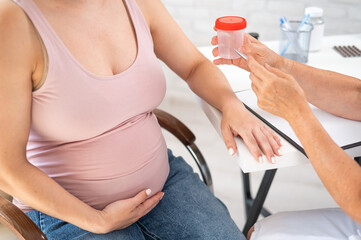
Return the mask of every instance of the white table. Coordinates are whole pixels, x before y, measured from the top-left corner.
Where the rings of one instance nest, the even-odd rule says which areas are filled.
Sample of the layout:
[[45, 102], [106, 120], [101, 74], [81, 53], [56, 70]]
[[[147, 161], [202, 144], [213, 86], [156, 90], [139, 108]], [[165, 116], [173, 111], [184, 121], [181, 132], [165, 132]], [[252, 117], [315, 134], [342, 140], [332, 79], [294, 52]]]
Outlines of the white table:
[[[282, 148], [283, 156], [277, 158], [277, 164], [271, 164], [266, 160], [262, 165], [254, 160], [250, 152], [242, 140], [238, 137], [236, 140], [238, 151], [234, 157], [238, 162], [241, 169], [242, 169], [243, 187], [247, 220], [242, 233], [246, 235], [251, 226], [256, 222], [260, 213], [265, 216], [270, 214], [263, 206], [274, 177], [278, 168], [292, 166], [308, 163], [310, 162], [300, 151], [283, 139], [284, 147]], [[340, 54], [333, 50], [333, 46], [346, 45], [355, 45], [361, 49], [361, 34], [355, 35], [344, 35], [324, 37], [322, 49], [318, 52], [309, 54], [308, 64], [314, 67], [331, 70], [361, 79], [361, 57], [355, 58], [343, 58]], [[249, 73], [234, 66], [220, 66], [221, 71], [225, 74], [234, 92], [239, 92], [249, 90], [251, 85], [249, 78]], [[197, 98], [207, 116], [219, 134], [222, 136], [220, 128], [221, 114], [222, 113], [199, 98]], [[267, 170], [265, 173], [255, 198], [252, 198], [250, 187], [250, 177], [249, 172]], [[212, 46], [199, 48], [199, 49], [208, 59], [213, 60], [212, 51], [213, 47]], [[361, 156], [361, 146], [345, 151], [351, 156]], [[268, 41], [263, 43], [265, 44], [276, 52], [278, 52], [278, 41]]]
[[[346, 58], [342, 57], [339, 53], [332, 49], [334, 45], [355, 45], [361, 49], [361, 34], [356, 34], [354, 35], [344, 35], [323, 37], [323, 47], [319, 52], [311, 53], [309, 55], [308, 65], [319, 68], [326, 69], [352, 76], [361, 79], [361, 57]], [[277, 164], [272, 164], [266, 161], [262, 164], [260, 164], [254, 160], [250, 152], [240, 137], [235, 139], [239, 151], [233, 156], [238, 162], [240, 167], [245, 173], [292, 166], [308, 163], [310, 162], [303, 153], [302, 153], [284, 139], [283, 140], [284, 145], [282, 149], [283, 153], [283, 156], [277, 158]], [[234, 92], [244, 91], [245, 90], [250, 89], [251, 83], [249, 79], [249, 73], [241, 69], [234, 66], [220, 66], [221, 71], [223, 72], [230, 83]], [[202, 100], [198, 98], [198, 100], [207, 116], [221, 137], [220, 123], [222, 115], [219, 111]], [[210, 60], [213, 60], [212, 52], [213, 46], [202, 47], [198, 49]], [[278, 52], [278, 41], [268, 41], [263, 43], [276, 52]], [[346, 151], [350, 156], [361, 155], [361, 146]]]

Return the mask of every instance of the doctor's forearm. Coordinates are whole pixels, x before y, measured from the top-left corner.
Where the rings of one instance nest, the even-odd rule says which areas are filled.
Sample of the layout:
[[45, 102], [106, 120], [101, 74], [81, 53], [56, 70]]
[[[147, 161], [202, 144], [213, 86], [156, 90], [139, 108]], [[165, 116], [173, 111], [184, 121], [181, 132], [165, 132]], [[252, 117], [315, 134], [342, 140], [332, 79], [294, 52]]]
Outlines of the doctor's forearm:
[[331, 195], [343, 210], [351, 217], [355, 220], [361, 223], [361, 167], [349, 156], [340, 148], [333, 141], [313, 114], [309, 108], [304, 108], [300, 113], [294, 114], [291, 118], [287, 119], [301, 142], [316, 172]]
[[305, 91], [308, 101], [310, 102], [319, 108], [338, 116], [355, 120], [361, 120], [361, 82], [359, 79], [334, 72], [325, 70], [317, 69], [297, 62], [293, 62], [293, 66], [290, 72]]

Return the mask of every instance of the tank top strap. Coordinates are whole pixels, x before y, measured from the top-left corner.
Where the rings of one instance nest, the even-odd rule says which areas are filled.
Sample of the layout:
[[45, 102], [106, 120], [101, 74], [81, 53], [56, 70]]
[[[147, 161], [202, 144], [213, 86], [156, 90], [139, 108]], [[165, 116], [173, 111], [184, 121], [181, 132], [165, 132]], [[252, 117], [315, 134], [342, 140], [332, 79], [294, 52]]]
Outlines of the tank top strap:
[[141, 46], [145, 40], [150, 43], [151, 43], [153, 49], [153, 41], [149, 27], [147, 21], [146, 21], [144, 16], [140, 9], [135, 0], [124, 0], [130, 16], [132, 20], [137, 36], [138, 41], [138, 45]]

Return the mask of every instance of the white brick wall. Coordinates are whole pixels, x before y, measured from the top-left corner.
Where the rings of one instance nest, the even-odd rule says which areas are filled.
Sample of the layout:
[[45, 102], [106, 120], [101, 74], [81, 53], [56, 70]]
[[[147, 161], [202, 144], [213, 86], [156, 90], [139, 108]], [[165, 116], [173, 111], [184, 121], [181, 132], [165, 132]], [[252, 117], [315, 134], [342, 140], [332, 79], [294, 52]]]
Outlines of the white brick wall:
[[245, 17], [248, 22], [248, 31], [259, 32], [262, 40], [271, 40], [278, 39], [279, 35], [279, 18], [284, 15], [289, 19], [301, 19], [303, 16], [304, 8], [308, 6], [318, 6], [324, 8], [325, 30], [325, 35], [329, 35], [347, 33], [361, 33], [361, 0], [162, 0], [164, 4], [183, 30], [196, 46], [209, 45], [210, 39], [214, 34], [212, 28], [217, 17], [227, 15], [237, 15]]

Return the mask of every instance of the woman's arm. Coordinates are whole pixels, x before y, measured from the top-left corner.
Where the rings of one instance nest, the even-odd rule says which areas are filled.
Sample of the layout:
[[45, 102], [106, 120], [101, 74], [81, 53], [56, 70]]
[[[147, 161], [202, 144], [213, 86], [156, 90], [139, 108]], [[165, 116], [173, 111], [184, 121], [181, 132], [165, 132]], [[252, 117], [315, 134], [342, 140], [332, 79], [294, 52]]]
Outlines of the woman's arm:
[[237, 148], [234, 140], [233, 135], [237, 133], [241, 136], [257, 161], [262, 161], [261, 149], [271, 163], [275, 161], [274, 155], [279, 155], [279, 138], [267, 127], [247, 111], [244, 106], [238, 99], [233, 92], [228, 82], [222, 72], [201, 54], [180, 29], [159, 0], [139, 0], [146, 14], [150, 27], [155, 47], [155, 54], [163, 61], [176, 73], [187, 82], [191, 90], [210, 104], [222, 111], [223, 115], [221, 128], [227, 148], [229, 149], [232, 155]]
[[0, 107], [1, 111], [0, 118], [0, 183], [1, 189], [9, 194], [22, 200], [34, 208], [56, 217], [60, 217], [79, 225], [84, 226], [82, 221], [89, 222], [95, 215], [95, 211], [68, 193], [55, 182], [42, 172], [29, 163], [26, 158], [26, 146], [29, 133], [31, 111], [31, 100], [32, 86], [31, 77], [36, 66], [35, 61], [37, 57], [35, 52], [40, 49], [35, 41], [36, 37], [32, 33], [29, 22], [23, 13], [15, 7], [7, 7], [3, 2], [0, 6], [1, 15], [0, 26], [1, 37], [0, 42]]
[[252, 85], [258, 99], [258, 103], [261, 108], [274, 114], [286, 119], [300, 140], [316, 172], [331, 195], [343, 210], [356, 221], [361, 224], [361, 167], [349, 156], [340, 148], [336, 145], [313, 114], [311, 109], [308, 104], [304, 92], [293, 77], [267, 65], [266, 68], [259, 64], [251, 57], [248, 64], [251, 71], [250, 77], [252, 81]]
[[44, 173], [27, 161], [26, 156], [26, 147], [30, 129], [31, 115], [32, 85], [32, 76], [37, 66], [39, 53], [41, 53], [41, 47], [32, 25], [22, 10], [10, 1], [1, 1], [0, 6], [0, 107], [0, 188], [9, 194], [23, 201], [30, 206], [44, 213], [71, 223], [91, 232], [102, 233], [127, 226], [134, 222], [155, 206], [162, 195], [158, 194], [146, 201], [147, 195], [144, 190], [134, 198], [113, 203], [102, 211], [94, 209], [72, 195]]

